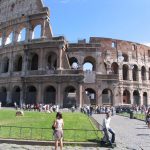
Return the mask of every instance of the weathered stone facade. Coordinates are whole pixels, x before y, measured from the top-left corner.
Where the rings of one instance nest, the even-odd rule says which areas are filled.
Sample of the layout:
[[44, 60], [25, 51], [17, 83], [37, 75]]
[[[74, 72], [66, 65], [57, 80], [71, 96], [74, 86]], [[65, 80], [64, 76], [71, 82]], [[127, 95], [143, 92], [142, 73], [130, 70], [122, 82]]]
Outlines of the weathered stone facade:
[[[81, 40], [76, 43], [68, 43], [64, 37], [54, 37], [52, 31], [50, 23], [50, 13], [48, 8], [44, 7], [41, 0], [0, 0], [0, 100], [4, 106], [17, 102], [18, 105], [24, 104], [47, 103], [57, 104], [63, 107], [70, 107], [73, 105], [80, 107], [86, 104], [109, 105], [132, 104], [143, 105], [141, 104], [150, 105], [150, 47], [145, 46], [137, 43], [113, 39], [105, 38], [91, 37], [88, 44], [85, 40]], [[87, 62], [92, 65], [92, 70], [83, 70], [84, 66]], [[40, 28], [40, 35], [36, 37], [36, 27]]]

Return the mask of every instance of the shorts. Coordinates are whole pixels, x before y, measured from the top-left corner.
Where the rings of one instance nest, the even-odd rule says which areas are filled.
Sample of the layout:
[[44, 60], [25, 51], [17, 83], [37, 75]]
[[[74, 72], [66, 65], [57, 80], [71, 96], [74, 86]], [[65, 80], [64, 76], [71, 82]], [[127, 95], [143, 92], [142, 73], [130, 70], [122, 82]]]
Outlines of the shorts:
[[54, 136], [55, 140], [60, 140], [63, 136], [63, 130], [55, 130], [54, 132]]

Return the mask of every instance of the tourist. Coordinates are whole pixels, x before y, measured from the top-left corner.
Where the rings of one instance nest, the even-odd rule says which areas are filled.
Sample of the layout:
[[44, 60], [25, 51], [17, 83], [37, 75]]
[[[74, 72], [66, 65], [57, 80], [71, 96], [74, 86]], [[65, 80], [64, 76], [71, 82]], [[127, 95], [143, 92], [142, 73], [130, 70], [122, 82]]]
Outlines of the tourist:
[[150, 127], [150, 108], [149, 108], [146, 115], [146, 119], [148, 126], [149, 129]]
[[[110, 126], [110, 122], [111, 118], [110, 116], [110, 112], [106, 112], [106, 117], [103, 121], [103, 125], [104, 137], [105, 141], [111, 143], [109, 144], [113, 144], [115, 141], [115, 133]], [[108, 132], [110, 132], [112, 135], [111, 141], [110, 141]]]
[[63, 130], [64, 122], [62, 116], [63, 115], [59, 112], [57, 112], [56, 116], [56, 120], [55, 120], [53, 125], [55, 129], [54, 130], [55, 144], [55, 150], [59, 149], [58, 148], [58, 142], [60, 142], [60, 150], [62, 150], [63, 146]]

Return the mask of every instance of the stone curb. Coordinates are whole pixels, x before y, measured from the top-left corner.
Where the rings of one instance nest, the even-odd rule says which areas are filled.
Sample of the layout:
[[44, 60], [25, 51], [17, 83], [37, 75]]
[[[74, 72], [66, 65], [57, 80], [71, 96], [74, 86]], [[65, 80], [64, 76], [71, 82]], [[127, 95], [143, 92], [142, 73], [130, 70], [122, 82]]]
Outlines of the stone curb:
[[[10, 139], [0, 139], [0, 143], [2, 144], [3, 143], [11, 144], [24, 145], [31, 145], [46, 146], [54, 146], [54, 141], [40, 141], [30, 140], [26, 140]], [[86, 147], [96, 147], [101, 146], [97, 143], [91, 142], [64, 142], [66, 141], [63, 142], [65, 146], [79, 146], [83, 147], [81, 146]]]

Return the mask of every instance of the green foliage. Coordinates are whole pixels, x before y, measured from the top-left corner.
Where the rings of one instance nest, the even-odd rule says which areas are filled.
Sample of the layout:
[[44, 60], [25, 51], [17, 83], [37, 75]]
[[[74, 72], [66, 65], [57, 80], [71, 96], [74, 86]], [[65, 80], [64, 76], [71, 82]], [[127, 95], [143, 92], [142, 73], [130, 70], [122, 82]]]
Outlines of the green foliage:
[[[3, 138], [16, 138], [23, 139], [44, 140], [53, 140], [53, 131], [51, 127], [55, 119], [56, 113], [51, 113], [51, 114], [43, 112], [30, 112], [26, 111], [24, 112], [24, 116], [15, 116], [16, 111], [14, 110], [0, 110], [0, 137]], [[96, 129], [92, 124], [87, 116], [83, 114], [79, 113], [73, 113], [65, 112], [67, 113], [63, 113], [64, 125], [65, 123], [64, 130], [64, 140], [67, 141], [93, 141], [98, 139], [102, 136], [101, 132]]]

